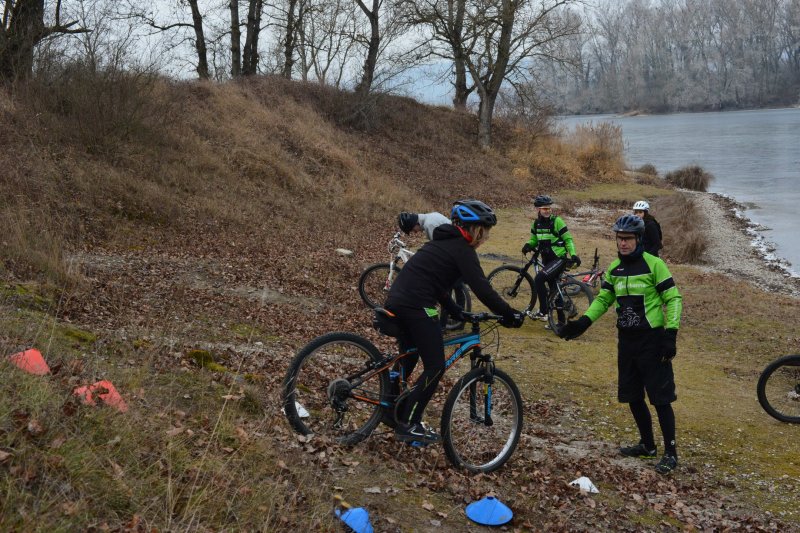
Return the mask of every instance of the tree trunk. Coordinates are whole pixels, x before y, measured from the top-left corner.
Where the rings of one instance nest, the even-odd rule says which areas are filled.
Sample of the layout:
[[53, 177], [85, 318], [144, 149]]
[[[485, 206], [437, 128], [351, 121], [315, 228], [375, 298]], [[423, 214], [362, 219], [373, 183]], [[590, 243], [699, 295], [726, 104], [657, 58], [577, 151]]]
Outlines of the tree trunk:
[[359, 5], [370, 21], [371, 35], [367, 55], [365, 60], [362, 78], [355, 90], [358, 94], [365, 94], [370, 91], [373, 83], [380, 43], [379, 24], [379, 0], [373, 0], [373, 6], [371, 12], [361, 0], [357, 0]]
[[232, 62], [231, 67], [231, 74], [233, 78], [239, 77], [241, 74], [241, 38], [239, 14], [239, 0], [230, 0], [231, 26], [231, 58]]
[[479, 110], [478, 143], [481, 149], [488, 150], [491, 145], [493, 112], [497, 95], [482, 94]]
[[189, 0], [192, 14], [193, 24], [195, 35], [195, 46], [198, 58], [198, 63], [196, 69], [200, 79], [210, 79], [207, 56], [207, 51], [204, 34], [202, 16], [199, 11], [198, 0]]
[[[467, 86], [467, 71], [465, 54], [463, 47], [464, 20], [466, 11], [466, 0], [455, 0], [447, 5], [450, 10], [448, 14], [452, 28], [451, 35], [451, 44], [453, 51], [453, 55], [455, 75], [454, 85], [455, 91], [453, 103], [455, 109], [461, 111], [466, 111], [468, 98], [473, 89]], [[454, 6], [455, 12], [452, 11]]]
[[260, 30], [260, 23], [263, 4], [263, 0], [250, 0], [248, 12], [247, 31], [245, 43], [243, 71], [243, 75], [256, 75], [259, 60], [258, 49], [258, 41]]
[[455, 92], [453, 99], [454, 108], [459, 111], [466, 111], [468, 98], [472, 91], [472, 89], [467, 87], [467, 70], [464, 59], [464, 57], [456, 56], [454, 60], [455, 74], [455, 78], [454, 82]]
[[286, 36], [284, 46], [284, 63], [282, 75], [287, 79], [291, 79], [292, 75], [292, 69], [295, 61], [294, 56], [296, 25], [295, 10], [298, 4], [298, 0], [289, 0], [286, 29]]
[[44, 0], [18, 0], [11, 10], [9, 27], [3, 34], [2, 48], [0, 52], [0, 77], [6, 80], [11, 80], [28, 77], [32, 74], [34, 46], [43, 38], [45, 33], [44, 16]]

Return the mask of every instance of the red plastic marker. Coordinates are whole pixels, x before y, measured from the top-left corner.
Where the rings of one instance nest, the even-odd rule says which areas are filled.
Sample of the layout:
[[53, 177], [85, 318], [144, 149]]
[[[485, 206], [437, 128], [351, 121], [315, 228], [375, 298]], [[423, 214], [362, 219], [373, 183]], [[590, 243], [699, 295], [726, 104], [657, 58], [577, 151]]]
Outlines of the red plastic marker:
[[40, 352], [35, 349], [29, 349], [10, 356], [10, 362], [26, 372], [37, 375], [45, 375], [50, 373], [50, 369]]
[[126, 412], [128, 408], [125, 402], [112, 383], [106, 380], [102, 380], [88, 386], [79, 387], [74, 390], [72, 394], [82, 397], [85, 404], [92, 405], [96, 405], [95, 396], [110, 406], [115, 408], [122, 412]]

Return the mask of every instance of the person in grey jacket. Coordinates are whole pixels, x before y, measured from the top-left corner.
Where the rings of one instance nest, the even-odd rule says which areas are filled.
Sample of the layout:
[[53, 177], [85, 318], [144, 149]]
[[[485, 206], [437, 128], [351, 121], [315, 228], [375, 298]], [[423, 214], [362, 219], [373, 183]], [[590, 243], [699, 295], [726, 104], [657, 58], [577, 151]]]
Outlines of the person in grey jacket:
[[433, 233], [436, 228], [441, 225], [450, 223], [450, 219], [438, 212], [424, 213], [419, 213], [401, 212], [398, 216], [398, 227], [406, 234], [410, 234], [416, 232], [424, 231], [429, 241], [433, 239]]
[[[450, 219], [438, 212], [424, 213], [419, 213], [402, 212], [398, 215], [397, 224], [401, 231], [408, 235], [412, 233], [420, 232], [424, 232], [429, 242], [433, 240], [434, 230], [442, 225], [451, 223]], [[440, 314], [440, 324], [442, 328], [446, 327], [448, 322], [449, 314], [448, 310], [443, 308]], [[465, 291], [462, 280], [458, 280], [453, 287], [461, 292]], [[460, 306], [464, 304], [464, 301], [459, 301]]]

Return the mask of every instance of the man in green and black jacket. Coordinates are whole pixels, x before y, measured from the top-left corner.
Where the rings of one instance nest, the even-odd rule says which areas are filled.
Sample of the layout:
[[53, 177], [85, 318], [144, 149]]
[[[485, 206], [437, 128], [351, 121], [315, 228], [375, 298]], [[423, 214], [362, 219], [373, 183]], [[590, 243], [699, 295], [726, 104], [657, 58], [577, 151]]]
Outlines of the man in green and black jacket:
[[645, 223], [636, 215], [623, 215], [613, 225], [619, 256], [610, 265], [604, 277], [600, 292], [584, 315], [577, 320], [568, 322], [558, 334], [567, 341], [581, 335], [615, 303], [617, 314], [618, 344], [618, 400], [623, 403], [628, 403], [640, 434], [639, 444], [619, 449], [622, 455], [633, 457], [655, 458], [657, 450], [655, 443], [650, 412], [644, 400], [645, 393], [656, 410], [665, 444], [665, 453], [656, 467], [657, 472], [664, 474], [671, 472], [677, 465], [675, 418], [671, 403], [676, 400], [674, 376], [671, 360], [676, 356], [676, 341], [682, 310], [682, 298], [664, 261], [644, 251], [642, 244]]
[[[537, 216], [531, 227], [531, 237], [523, 246], [522, 251], [523, 255], [532, 251], [540, 255], [543, 266], [534, 279], [534, 283], [539, 303], [539, 312], [530, 314], [531, 318], [547, 321], [548, 311], [548, 284], [553, 291], [555, 283], [570, 261], [576, 266], [580, 266], [581, 260], [576, 254], [573, 239], [565, 223], [561, 217], [550, 213], [553, 202], [550, 196], [544, 195], [538, 195], [534, 200], [534, 206], [537, 210]], [[558, 322], [562, 324], [565, 319], [559, 310]]]

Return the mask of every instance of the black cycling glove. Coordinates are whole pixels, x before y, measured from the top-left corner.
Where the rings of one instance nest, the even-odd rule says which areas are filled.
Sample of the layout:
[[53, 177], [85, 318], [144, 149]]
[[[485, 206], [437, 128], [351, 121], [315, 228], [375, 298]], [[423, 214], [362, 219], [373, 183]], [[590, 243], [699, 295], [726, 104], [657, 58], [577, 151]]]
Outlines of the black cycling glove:
[[525, 315], [522, 312], [515, 311], [507, 315], [504, 315], [498, 322], [503, 326], [507, 328], [518, 328], [522, 326], [524, 322]]
[[521, 253], [525, 254], [535, 250], [535, 247], [533, 246], [528, 242], [526, 242], [523, 246], [521, 250]]
[[671, 361], [676, 355], [676, 349], [677, 329], [665, 329], [661, 342], [661, 355], [663, 361]]
[[573, 254], [571, 258], [573, 263], [575, 267], [579, 267], [581, 264], [581, 260], [579, 256], [574, 254]]
[[558, 333], [560, 337], [567, 341], [578, 337], [581, 335], [591, 326], [592, 322], [587, 316], [583, 315], [577, 321], [568, 321], [561, 329]]

